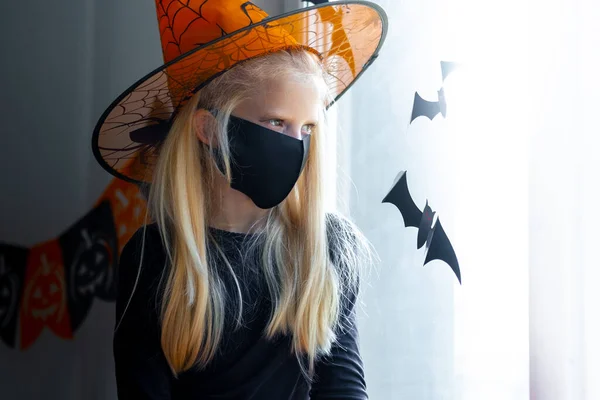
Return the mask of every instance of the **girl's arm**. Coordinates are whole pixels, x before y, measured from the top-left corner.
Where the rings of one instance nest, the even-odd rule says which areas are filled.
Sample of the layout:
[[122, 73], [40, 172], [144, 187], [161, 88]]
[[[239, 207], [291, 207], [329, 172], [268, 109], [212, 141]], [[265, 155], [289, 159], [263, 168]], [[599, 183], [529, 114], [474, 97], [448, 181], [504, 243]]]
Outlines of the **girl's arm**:
[[317, 362], [315, 370], [315, 377], [310, 394], [310, 398], [322, 400], [329, 399], [361, 400], [368, 399], [364, 375], [363, 364], [359, 349], [359, 342], [354, 305], [356, 297], [351, 296], [344, 320], [340, 328], [337, 341], [332, 347], [331, 354]]
[[123, 400], [164, 400], [171, 399], [171, 384], [173, 376], [160, 346], [160, 330], [158, 318], [156, 295], [162, 263], [148, 250], [157, 245], [146, 237], [143, 266], [132, 298], [131, 294], [139, 271], [141, 240], [143, 227], [134, 235], [124, 248], [121, 255], [118, 270], [118, 293], [116, 303], [116, 329], [113, 340], [113, 347], [118, 399]]

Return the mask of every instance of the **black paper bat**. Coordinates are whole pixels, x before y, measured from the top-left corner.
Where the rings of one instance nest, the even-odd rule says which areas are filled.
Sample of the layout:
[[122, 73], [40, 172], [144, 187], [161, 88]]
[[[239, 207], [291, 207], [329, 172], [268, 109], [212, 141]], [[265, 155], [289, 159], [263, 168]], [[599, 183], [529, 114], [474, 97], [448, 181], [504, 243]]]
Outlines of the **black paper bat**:
[[74, 333], [81, 326], [92, 304], [94, 296], [106, 301], [114, 301], [116, 297], [116, 271], [118, 255], [117, 238], [110, 203], [106, 200], [92, 210], [64, 233], [59, 238], [65, 264], [65, 272], [68, 292], [67, 299], [71, 320], [71, 326]]
[[[430, 101], [423, 99], [416, 91], [413, 103], [413, 109], [411, 117], [411, 124], [418, 116], [425, 116], [431, 120], [438, 114], [441, 114], [445, 119], [447, 106], [443, 86], [438, 92], [438, 97], [437, 101]], [[442, 81], [445, 81], [446, 77], [455, 69], [459, 66], [457, 63], [445, 61], [441, 61], [440, 64], [442, 76]]]
[[446, 115], [446, 102], [443, 87], [438, 92], [438, 100], [434, 102], [425, 100], [416, 91], [413, 104], [413, 109], [411, 117], [411, 124], [418, 116], [425, 116], [432, 120], [439, 112], [445, 119]]
[[435, 219], [435, 214], [427, 202], [423, 211], [415, 204], [410, 194], [407, 183], [406, 171], [401, 171], [398, 176], [394, 185], [390, 191], [385, 197], [382, 202], [392, 204], [396, 206], [402, 215], [406, 227], [414, 227], [418, 228], [417, 245], [419, 249], [426, 244], [427, 252], [423, 266], [436, 258], [447, 263], [454, 272], [460, 284], [461, 282], [461, 276], [458, 261], [454, 250], [441, 224], [439, 218]]

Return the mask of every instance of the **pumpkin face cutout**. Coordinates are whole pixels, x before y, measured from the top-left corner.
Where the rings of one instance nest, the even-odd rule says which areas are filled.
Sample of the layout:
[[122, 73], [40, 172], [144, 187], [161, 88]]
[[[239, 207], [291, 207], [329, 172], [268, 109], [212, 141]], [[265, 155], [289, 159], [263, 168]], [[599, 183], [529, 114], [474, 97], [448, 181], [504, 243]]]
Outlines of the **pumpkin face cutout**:
[[73, 226], [59, 238], [65, 265], [65, 272], [67, 277], [68, 295], [67, 301], [71, 318], [72, 328], [74, 332], [79, 328], [86, 317], [92, 305], [94, 296], [107, 301], [113, 301], [116, 297], [116, 286], [117, 242], [110, 203], [106, 201], [101, 203]]
[[83, 229], [82, 236], [86, 236], [86, 247], [80, 249], [80, 254], [76, 266], [72, 269], [70, 278], [71, 292], [72, 297], [83, 296], [91, 296], [98, 292], [109, 290], [109, 286], [113, 280], [114, 273], [112, 264], [113, 258], [108, 243], [102, 238], [98, 239], [94, 242], [90, 240], [87, 232]]
[[21, 312], [21, 347], [24, 349], [30, 346], [37, 338], [45, 325], [57, 335], [63, 338], [71, 338], [72, 334], [66, 302], [66, 288], [63, 264], [59, 245], [56, 239], [31, 248], [28, 260]]
[[16, 336], [16, 325], [18, 318], [18, 313], [22, 292], [28, 250], [23, 248], [7, 245], [0, 245], [0, 339], [11, 348], [15, 348]]
[[33, 318], [45, 321], [52, 318], [59, 322], [63, 318], [66, 311], [64, 304], [64, 293], [65, 285], [63, 277], [59, 274], [58, 269], [53, 267], [48, 261], [44, 254], [41, 258], [41, 268], [38, 269], [26, 291], [27, 295], [27, 306]]

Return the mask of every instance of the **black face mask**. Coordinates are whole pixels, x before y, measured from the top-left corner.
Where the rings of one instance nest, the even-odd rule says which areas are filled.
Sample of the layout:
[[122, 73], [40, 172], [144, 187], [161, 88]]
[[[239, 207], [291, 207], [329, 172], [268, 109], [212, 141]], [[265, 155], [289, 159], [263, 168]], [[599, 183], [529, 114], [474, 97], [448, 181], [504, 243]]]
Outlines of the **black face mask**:
[[[231, 166], [232, 180], [231, 187], [245, 194], [259, 207], [263, 209], [269, 209], [281, 203], [290, 193], [297, 181], [304, 167], [307, 158], [310, 141], [310, 135], [305, 136], [302, 140], [294, 138], [232, 115], [229, 122], [228, 134], [230, 151], [232, 160]], [[219, 164], [219, 169], [224, 172], [223, 166]]]

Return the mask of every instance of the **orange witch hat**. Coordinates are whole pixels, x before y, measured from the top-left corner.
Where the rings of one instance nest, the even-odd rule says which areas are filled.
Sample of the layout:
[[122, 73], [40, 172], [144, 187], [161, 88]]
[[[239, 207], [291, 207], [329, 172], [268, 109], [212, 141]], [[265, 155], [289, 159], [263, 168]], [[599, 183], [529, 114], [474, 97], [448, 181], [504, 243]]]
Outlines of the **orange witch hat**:
[[335, 102], [343, 94], [377, 57], [387, 32], [387, 20], [385, 12], [377, 5], [366, 1], [337, 1], [304, 8], [272, 18], [251, 2], [242, 0], [155, 0], [163, 55], [165, 64], [145, 76], [120, 95], [101, 116], [94, 130], [92, 144], [94, 155], [103, 168], [116, 177], [134, 183], [149, 182], [156, 159], [159, 135], [165, 124], [169, 125], [177, 112], [194, 94], [212, 79], [242, 61], [284, 49], [303, 48], [319, 56], [327, 73], [327, 82]]

